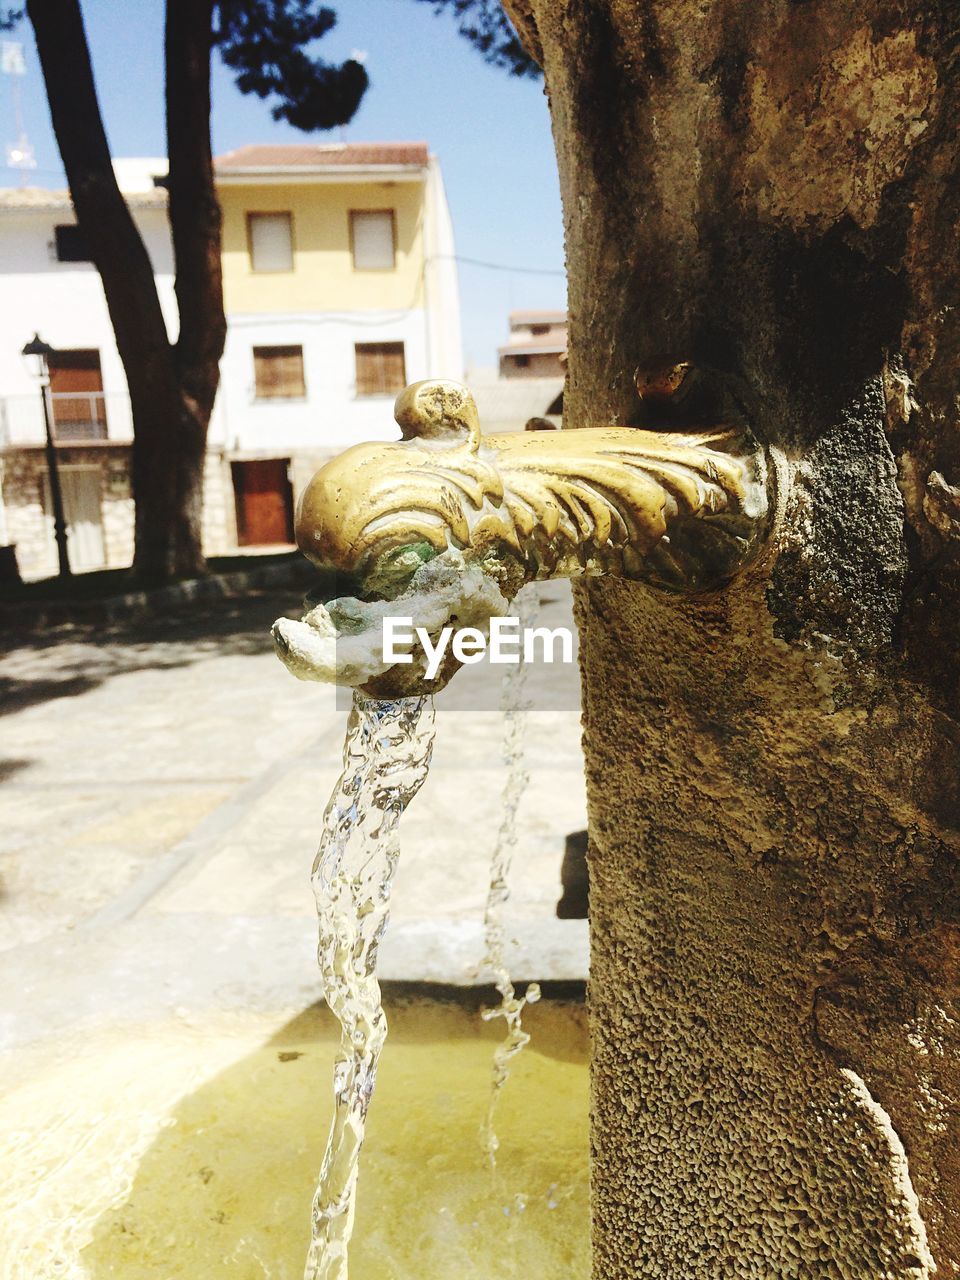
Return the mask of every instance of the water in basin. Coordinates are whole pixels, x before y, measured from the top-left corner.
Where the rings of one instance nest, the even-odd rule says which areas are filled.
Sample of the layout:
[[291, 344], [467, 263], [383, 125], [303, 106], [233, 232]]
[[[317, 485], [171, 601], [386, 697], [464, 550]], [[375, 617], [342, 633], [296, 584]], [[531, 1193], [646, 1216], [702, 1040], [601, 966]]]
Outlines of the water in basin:
[[[309, 1232], [309, 1206], [330, 1120], [329, 1066], [340, 1032], [328, 1010], [316, 1008], [283, 1023], [251, 1014], [165, 1021], [95, 1032], [20, 1059], [0, 1102], [0, 1274], [7, 1280], [81, 1279], [164, 1280], [300, 1280]], [[490, 992], [433, 998], [388, 987], [389, 1049], [381, 1061], [376, 1106], [370, 1111], [351, 1256], [351, 1273], [363, 1280], [495, 1280], [535, 1276], [540, 1280], [586, 1280], [588, 1273], [587, 1035], [582, 1004], [548, 998], [525, 1012], [532, 1042], [516, 1059], [498, 1108], [499, 1162], [492, 1172], [478, 1135], [489, 1101], [491, 1053], [499, 1033], [477, 1017]]]

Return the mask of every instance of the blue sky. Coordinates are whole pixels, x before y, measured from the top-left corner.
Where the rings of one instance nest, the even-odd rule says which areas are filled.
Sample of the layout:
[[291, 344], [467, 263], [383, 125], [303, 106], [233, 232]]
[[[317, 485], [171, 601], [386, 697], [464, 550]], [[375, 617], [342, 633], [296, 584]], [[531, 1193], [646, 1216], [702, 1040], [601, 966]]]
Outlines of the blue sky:
[[[313, 135], [316, 140], [426, 140], [441, 159], [460, 255], [508, 266], [542, 269], [545, 275], [460, 266], [465, 356], [469, 363], [491, 364], [506, 333], [507, 313], [512, 309], [564, 306], [561, 212], [547, 107], [540, 83], [518, 80], [488, 66], [457, 33], [451, 18], [433, 15], [431, 4], [410, 0], [326, 0], [339, 14], [338, 26], [318, 47], [325, 57], [338, 60], [362, 49], [372, 84], [353, 122], [343, 130]], [[85, 0], [83, 5], [103, 112], [114, 155], [163, 155], [162, 0]], [[227, 70], [215, 63], [213, 137], [217, 153], [254, 141], [292, 141], [305, 136], [272, 121], [267, 104], [238, 93]], [[63, 175], [46, 105], [30, 27], [24, 22], [14, 36], [26, 45], [27, 76], [19, 78], [24, 123], [39, 165], [28, 178], [32, 185], [63, 185]], [[11, 77], [0, 77], [0, 140], [5, 145], [16, 140]], [[0, 168], [0, 185], [15, 185], [18, 174]]]

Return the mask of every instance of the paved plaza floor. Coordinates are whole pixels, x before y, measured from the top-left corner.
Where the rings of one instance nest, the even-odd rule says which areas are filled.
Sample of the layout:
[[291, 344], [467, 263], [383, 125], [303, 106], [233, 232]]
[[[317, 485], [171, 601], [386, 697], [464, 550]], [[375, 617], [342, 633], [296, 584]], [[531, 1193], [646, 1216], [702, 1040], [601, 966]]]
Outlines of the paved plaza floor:
[[[317, 1000], [315, 913], [309, 878], [323, 809], [338, 771], [347, 709], [333, 689], [294, 681], [272, 654], [268, 625], [279, 615], [299, 616], [297, 592], [274, 588], [124, 623], [67, 627], [8, 641], [0, 663], [3, 739], [0, 748], [0, 1048], [35, 1042], [91, 1022], [164, 1016], [176, 1010], [301, 1009]], [[482, 949], [482, 915], [505, 778], [500, 690], [504, 667], [463, 670], [437, 700], [437, 739], [432, 771], [401, 826], [401, 862], [380, 970], [386, 978], [466, 984], [478, 981]], [[529, 672], [525, 764], [530, 776], [519, 811], [512, 894], [507, 914], [510, 965], [519, 978], [582, 979], [587, 965], [586, 921], [555, 918], [565, 836], [586, 826], [575, 665]], [[539, 622], [571, 625], [569, 589], [551, 582], [540, 589]]]
[[[299, 615], [299, 591], [275, 587], [121, 623], [77, 626], [13, 637], [0, 660], [0, 1275], [9, 1280], [105, 1280], [109, 1276], [188, 1280], [211, 1274], [291, 1280], [302, 1273], [311, 1200], [329, 1118], [336, 1028], [319, 1004], [315, 909], [309, 877], [326, 801], [339, 771], [348, 699], [329, 688], [295, 681], [273, 655], [268, 627], [279, 614]], [[482, 916], [506, 783], [501, 667], [464, 669], [437, 699], [437, 737], [432, 771], [401, 825], [401, 858], [389, 932], [380, 953], [391, 1031], [365, 1159], [358, 1232], [362, 1274], [424, 1274], [395, 1270], [395, 1250], [379, 1246], [383, 1217], [375, 1176], [381, 1166], [404, 1192], [397, 1208], [404, 1241], [414, 1207], [431, 1235], [448, 1223], [450, 1195], [490, 1181], [479, 1136], [497, 1027], [477, 1016], [487, 994], [438, 992], [433, 982], [469, 986], [482, 979]], [[510, 966], [517, 979], [582, 979], [587, 963], [586, 921], [556, 919], [565, 836], [585, 826], [576, 667], [531, 665], [521, 697], [533, 703], [526, 728], [526, 769], [506, 930]], [[582, 1008], [546, 1001], [529, 1011], [532, 1044], [518, 1065], [502, 1115], [504, 1186], [528, 1193], [532, 1176], [524, 1155], [546, 1088], [557, 1139], [541, 1148], [549, 1162], [566, 1143], [565, 1197], [585, 1206], [586, 1094]], [[567, 588], [546, 583], [538, 610], [543, 624], [570, 625]], [[530, 1205], [553, 1209], [558, 1174], [552, 1163]], [[503, 1249], [503, 1210], [486, 1189], [478, 1201], [497, 1217], [488, 1234]], [[582, 1222], [570, 1247], [586, 1249]], [[457, 1274], [489, 1275], [482, 1262]], [[410, 1111], [418, 1088], [427, 1112]], [[457, 1158], [455, 1176], [435, 1164]], [[424, 1189], [410, 1179], [422, 1167]]]

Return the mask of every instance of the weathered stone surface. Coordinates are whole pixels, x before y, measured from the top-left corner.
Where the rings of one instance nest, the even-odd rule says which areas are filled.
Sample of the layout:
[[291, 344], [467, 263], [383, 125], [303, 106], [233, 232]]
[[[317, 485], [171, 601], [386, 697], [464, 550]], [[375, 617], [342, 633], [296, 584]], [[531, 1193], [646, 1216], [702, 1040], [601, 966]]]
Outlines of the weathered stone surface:
[[[16, 546], [19, 569], [28, 580], [57, 574], [57, 559], [52, 517], [45, 491], [47, 460], [43, 447], [10, 447], [0, 457], [0, 480], [9, 540]], [[121, 568], [132, 564], [134, 545], [134, 502], [130, 471], [130, 445], [112, 443], [108, 444], [59, 445], [57, 458], [62, 468], [84, 468], [98, 476], [100, 520], [105, 568]], [[207, 452], [204, 473], [203, 545], [206, 556], [222, 555], [236, 548], [236, 519], [229, 460], [224, 453], [212, 450]]]
[[769, 559], [722, 595], [685, 600], [610, 581], [579, 591], [591, 837], [595, 1276], [600, 1277], [870, 1277], [960, 1276], [960, 984], [957, 964], [960, 909], [960, 574], [958, 560], [960, 277], [960, 12], [953, 3], [696, 0], [510, 0], [530, 47], [542, 51], [563, 189], [570, 282], [570, 349], [565, 425], [637, 421], [632, 371], [666, 357], [695, 361], [716, 388], [712, 400], [782, 452], [793, 479]]

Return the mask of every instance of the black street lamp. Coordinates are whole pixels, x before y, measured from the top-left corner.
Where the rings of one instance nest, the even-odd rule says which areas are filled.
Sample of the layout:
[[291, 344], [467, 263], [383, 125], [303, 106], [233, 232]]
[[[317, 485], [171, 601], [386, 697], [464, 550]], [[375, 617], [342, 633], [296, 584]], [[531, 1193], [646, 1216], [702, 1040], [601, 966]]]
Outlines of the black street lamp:
[[48, 400], [49, 374], [48, 358], [55, 350], [35, 333], [33, 339], [25, 345], [22, 352], [35, 376], [39, 379], [46, 439], [46, 454], [50, 483], [54, 521], [54, 531], [57, 547], [60, 577], [71, 577], [67, 540], [68, 536], [60, 481], [56, 448], [51, 424]]

